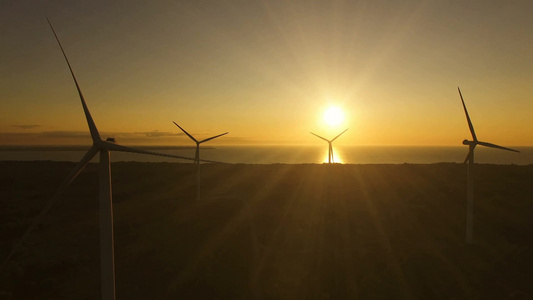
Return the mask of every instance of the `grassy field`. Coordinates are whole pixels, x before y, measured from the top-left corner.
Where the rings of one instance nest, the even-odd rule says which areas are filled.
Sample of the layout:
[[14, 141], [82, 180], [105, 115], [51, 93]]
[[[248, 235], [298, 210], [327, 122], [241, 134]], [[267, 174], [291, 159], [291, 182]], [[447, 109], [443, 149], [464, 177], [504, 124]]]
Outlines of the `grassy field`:
[[[466, 185], [466, 167], [460, 164], [394, 165], [202, 165], [202, 200], [195, 202], [194, 165], [186, 164], [128, 162], [112, 164], [117, 299], [533, 299], [533, 166], [497, 165], [477, 165], [475, 183], [475, 245], [465, 245]], [[0, 299], [98, 299], [100, 295], [98, 210], [98, 168], [91, 163], [73, 183], [47, 216], [0, 272]], [[0, 258], [2, 261], [75, 164], [64, 162], [0, 162]]]

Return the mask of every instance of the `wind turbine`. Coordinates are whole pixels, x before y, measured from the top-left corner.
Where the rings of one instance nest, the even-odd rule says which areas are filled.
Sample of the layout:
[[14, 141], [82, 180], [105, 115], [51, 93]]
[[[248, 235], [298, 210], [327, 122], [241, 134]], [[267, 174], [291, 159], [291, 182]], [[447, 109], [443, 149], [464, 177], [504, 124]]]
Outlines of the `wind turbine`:
[[342, 132], [336, 136], [336, 137], [331, 140], [329, 140], [314, 133], [310, 132], [310, 133], [323, 140], [327, 142], [328, 142], [329, 146], [328, 151], [328, 163], [330, 163], [331, 165], [332, 161], [334, 161], [333, 157], [333, 153], [332, 142], [342, 135], [342, 134], [348, 130], [348, 128]]
[[228, 134], [228, 132], [223, 133], [218, 135], [207, 138], [200, 141], [197, 140], [190, 134], [175, 122], [173, 121], [174, 124], [178, 127], [191, 139], [196, 143], [195, 162], [197, 166], [197, 177], [196, 188], [197, 186], [196, 193], [196, 198], [198, 202], [200, 199], [200, 144], [214, 139], [224, 135]]
[[475, 133], [474, 128], [468, 113], [463, 97], [458, 86], [459, 93], [462, 103], [467, 121], [473, 140], [469, 142], [466, 138], [461, 144], [469, 146], [469, 151], [464, 161], [465, 165], [468, 161], [467, 176], [467, 208], [466, 231], [466, 242], [470, 244], [473, 243], [473, 221], [474, 185], [473, 181], [474, 165], [474, 148], [478, 145], [515, 152], [519, 152], [519, 151], [490, 143], [479, 141]]
[[[195, 160], [192, 158], [141, 150], [115, 144], [114, 138], [108, 138], [106, 141], [102, 140], [87, 106], [76, 78], [63, 48], [50, 22], [47, 18], [49, 24], [66, 61], [78, 92], [88, 125], [93, 144], [88, 151], [63, 182], [54, 195], [24, 234], [17, 246], [21, 244], [32, 230], [39, 224], [55, 202], [64, 191], [96, 154], [100, 153], [99, 170], [99, 208], [100, 244], [101, 266], [101, 287], [102, 299], [109, 300], [115, 299], [114, 237], [113, 236], [113, 217], [111, 180], [110, 151], [117, 151], [162, 156], [190, 160]], [[14, 248], [3, 264], [15, 253], [17, 247]]]

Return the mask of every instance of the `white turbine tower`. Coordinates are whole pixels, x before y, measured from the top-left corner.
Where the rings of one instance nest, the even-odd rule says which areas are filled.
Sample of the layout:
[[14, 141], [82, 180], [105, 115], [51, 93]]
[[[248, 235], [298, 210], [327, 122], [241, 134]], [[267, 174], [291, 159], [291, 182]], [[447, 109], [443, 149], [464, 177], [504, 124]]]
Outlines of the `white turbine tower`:
[[[49, 24], [64, 56], [77, 89], [89, 128], [93, 143], [91, 147], [60, 186], [52, 198], [23, 235], [18, 245], [22, 243], [28, 235], [41, 221], [62, 193], [84, 168], [94, 156], [98, 153], [100, 154], [99, 168], [99, 211], [100, 243], [101, 267], [101, 287], [102, 299], [109, 300], [115, 299], [115, 279], [114, 256], [113, 219], [111, 178], [110, 157], [110, 151], [116, 151], [136, 153], [169, 157], [190, 160], [195, 160], [191, 158], [136, 149], [115, 144], [113, 138], [109, 139], [105, 141], [101, 139], [98, 131], [87, 106], [76, 78], [67, 57], [59, 40], [50, 22], [47, 18]], [[15, 246], [11, 253], [3, 263], [7, 262], [17, 249]]]
[[342, 135], [342, 134], [348, 130], [349, 129], [346, 129], [331, 140], [329, 140], [314, 133], [310, 132], [310, 133], [323, 140], [327, 142], [328, 142], [329, 147], [328, 148], [328, 163], [332, 163], [333, 160], [334, 162], [333, 153], [332, 142]]
[[179, 128], [192, 140], [196, 143], [195, 162], [197, 166], [196, 175], [196, 197], [197, 201], [200, 200], [200, 148], [200, 144], [214, 139], [224, 135], [228, 134], [228, 132], [223, 133], [218, 135], [207, 138], [200, 141], [197, 140], [190, 134], [175, 122], [173, 121], [174, 124]]
[[472, 135], [473, 141], [463, 140], [463, 145], [469, 145], [469, 151], [465, 160], [464, 163], [468, 162], [467, 175], [467, 207], [466, 230], [466, 243], [473, 243], [473, 231], [474, 189], [473, 177], [474, 169], [474, 148], [478, 145], [515, 152], [519, 152], [519, 151], [490, 143], [479, 141], [475, 133], [474, 128], [468, 113], [463, 97], [458, 86], [458, 89], [464, 110], [469, 128]]

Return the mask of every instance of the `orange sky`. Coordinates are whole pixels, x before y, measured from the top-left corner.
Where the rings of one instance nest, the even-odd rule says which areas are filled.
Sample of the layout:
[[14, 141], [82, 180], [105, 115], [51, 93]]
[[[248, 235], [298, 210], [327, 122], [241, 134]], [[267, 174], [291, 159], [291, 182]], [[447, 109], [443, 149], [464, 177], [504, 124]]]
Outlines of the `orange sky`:
[[[330, 138], [350, 127], [338, 141], [340, 145], [457, 145], [470, 136], [457, 89], [461, 88], [479, 139], [507, 146], [533, 146], [532, 98], [533, 36], [532, 2], [526, 1], [271, 1], [192, 1], [188, 4], [159, 1], [92, 1], [85, 3], [48, 3], [27, 1], [7, 4], [0, 12], [2, 35], [0, 98], [0, 145], [65, 144], [90, 144], [88, 130], [73, 81], [44, 15], [50, 18], [71, 62], [94, 119], [103, 137], [114, 136], [121, 144], [187, 145], [191, 142], [171, 122], [176, 122], [200, 139], [228, 131], [228, 135], [211, 142], [217, 144], [320, 144], [308, 131]], [[346, 120], [334, 129], [323, 121], [323, 112], [330, 104], [342, 107]]]

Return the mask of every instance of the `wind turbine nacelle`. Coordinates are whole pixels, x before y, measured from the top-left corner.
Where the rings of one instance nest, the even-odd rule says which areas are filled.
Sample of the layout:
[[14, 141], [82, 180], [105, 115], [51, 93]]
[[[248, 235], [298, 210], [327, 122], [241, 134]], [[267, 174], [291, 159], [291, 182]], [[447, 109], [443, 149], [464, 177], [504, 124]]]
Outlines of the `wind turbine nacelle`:
[[469, 141], [466, 139], [464, 140], [463, 140], [462, 144], [465, 145], [471, 145], [475, 143], [473, 141]]
[[115, 138], [114, 137], [110, 137], [106, 139], [107, 142], [116, 143], [115, 140]]

